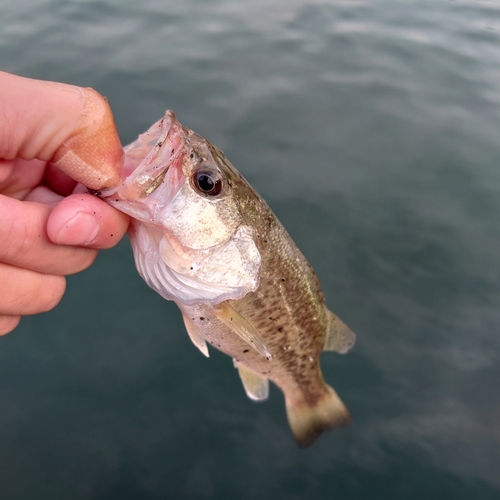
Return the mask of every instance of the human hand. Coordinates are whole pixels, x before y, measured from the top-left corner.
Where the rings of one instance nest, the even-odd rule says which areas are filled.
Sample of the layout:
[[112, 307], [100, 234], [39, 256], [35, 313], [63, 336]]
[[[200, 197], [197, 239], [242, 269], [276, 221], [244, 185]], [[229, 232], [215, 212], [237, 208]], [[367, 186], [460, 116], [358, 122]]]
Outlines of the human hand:
[[16, 327], [22, 316], [48, 311], [58, 304], [65, 291], [65, 276], [84, 270], [93, 263], [98, 250], [112, 247], [124, 236], [128, 225], [128, 218], [98, 198], [86, 193], [71, 195], [78, 181], [92, 189], [101, 189], [118, 184], [123, 160], [123, 152], [110, 109], [105, 99], [95, 91], [64, 84], [28, 79], [0, 72], [0, 335], [8, 333]]

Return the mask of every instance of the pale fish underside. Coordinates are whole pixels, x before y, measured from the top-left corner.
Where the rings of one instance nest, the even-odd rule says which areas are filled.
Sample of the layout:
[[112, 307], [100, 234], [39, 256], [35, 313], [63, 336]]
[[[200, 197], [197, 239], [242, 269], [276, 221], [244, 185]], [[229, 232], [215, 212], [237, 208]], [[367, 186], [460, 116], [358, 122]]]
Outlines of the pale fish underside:
[[323, 431], [350, 422], [349, 412], [336, 393], [323, 379], [320, 366], [320, 355], [323, 350], [347, 353], [355, 343], [355, 335], [343, 322], [326, 308], [323, 294], [314, 271], [267, 205], [219, 150], [199, 135], [181, 125], [172, 112], [167, 111], [164, 117], [125, 149], [126, 165], [120, 187], [101, 193], [104, 199], [133, 218], [129, 232], [138, 271], [150, 287], [179, 306], [190, 338], [205, 356], [209, 355], [207, 343], [232, 357], [248, 396], [255, 401], [264, 401], [269, 395], [269, 380], [273, 381], [284, 393], [289, 424], [299, 445], [307, 446]]

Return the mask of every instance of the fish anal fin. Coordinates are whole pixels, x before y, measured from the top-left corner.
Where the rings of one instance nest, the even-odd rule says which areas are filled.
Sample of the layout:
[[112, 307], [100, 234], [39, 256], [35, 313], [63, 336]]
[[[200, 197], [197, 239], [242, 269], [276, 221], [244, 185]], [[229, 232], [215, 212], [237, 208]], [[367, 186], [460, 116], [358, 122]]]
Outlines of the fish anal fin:
[[187, 316], [183, 312], [183, 318], [185, 326], [191, 340], [196, 347], [207, 357], [209, 357], [209, 353], [207, 344], [205, 340], [201, 336], [196, 326], [192, 320]]
[[326, 308], [326, 312], [329, 322], [323, 350], [328, 351], [335, 351], [342, 354], [346, 353], [354, 346], [356, 339], [356, 334], [341, 320], [333, 313]]
[[299, 446], [303, 448], [311, 445], [318, 436], [326, 430], [330, 430], [350, 423], [352, 419], [349, 412], [337, 394], [331, 387], [327, 386], [328, 390], [324, 397], [311, 406], [305, 402], [299, 404], [291, 402], [287, 397], [286, 402], [286, 408], [289, 425]]
[[269, 395], [269, 382], [268, 378], [261, 376], [235, 360], [233, 360], [236, 368], [238, 369], [239, 375], [247, 395], [252, 401], [261, 402], [267, 400]]
[[265, 342], [256, 328], [251, 325], [246, 319], [227, 302], [223, 302], [214, 308], [214, 313], [217, 318], [243, 340], [258, 352], [268, 359], [272, 359], [272, 357]]

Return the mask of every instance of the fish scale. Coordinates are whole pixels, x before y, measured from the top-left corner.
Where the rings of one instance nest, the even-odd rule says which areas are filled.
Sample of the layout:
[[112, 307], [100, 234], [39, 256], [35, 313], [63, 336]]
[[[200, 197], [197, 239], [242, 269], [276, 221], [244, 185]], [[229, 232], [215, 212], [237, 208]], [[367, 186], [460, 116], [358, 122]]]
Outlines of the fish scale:
[[149, 285], [167, 299], [175, 301], [182, 312], [189, 336], [204, 355], [208, 356], [207, 343], [232, 357], [248, 396], [257, 402], [268, 398], [269, 379], [284, 392], [289, 425], [299, 445], [308, 446], [322, 432], [348, 423], [351, 415], [336, 393], [323, 379], [319, 356], [324, 349], [345, 353], [355, 344], [355, 334], [326, 307], [324, 296], [314, 271], [269, 207], [218, 149], [203, 138], [180, 124], [172, 112], [168, 110], [164, 117], [124, 150], [129, 165], [124, 171], [122, 182], [117, 188], [102, 192], [103, 199], [133, 218], [129, 234], [138, 270]]

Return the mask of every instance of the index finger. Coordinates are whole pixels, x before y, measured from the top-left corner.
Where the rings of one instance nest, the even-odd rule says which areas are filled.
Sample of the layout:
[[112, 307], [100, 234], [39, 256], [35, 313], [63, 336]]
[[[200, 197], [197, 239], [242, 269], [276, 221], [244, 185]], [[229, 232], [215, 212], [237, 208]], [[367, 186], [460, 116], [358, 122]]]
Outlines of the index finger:
[[65, 84], [31, 79], [0, 72], [0, 158], [9, 160], [19, 157], [30, 160], [35, 158], [46, 161], [52, 160], [55, 165], [74, 179], [92, 189], [98, 190], [118, 184], [123, 163], [123, 151], [114, 122], [113, 116], [106, 98], [92, 89]]

